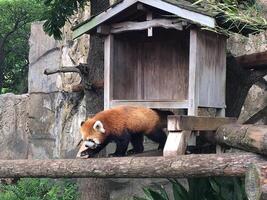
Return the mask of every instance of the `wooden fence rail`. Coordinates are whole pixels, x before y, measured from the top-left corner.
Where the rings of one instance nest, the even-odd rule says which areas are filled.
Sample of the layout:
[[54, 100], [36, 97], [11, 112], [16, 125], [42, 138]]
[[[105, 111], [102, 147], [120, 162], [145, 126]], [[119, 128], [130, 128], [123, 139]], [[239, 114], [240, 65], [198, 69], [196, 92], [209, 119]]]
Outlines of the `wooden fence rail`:
[[87, 177], [110, 178], [144, 178], [148, 177], [153, 178], [166, 178], [170, 177], [175, 178], [200, 177], [219, 176], [244, 176], [247, 169], [251, 163], [261, 163], [267, 160], [258, 155], [250, 153], [244, 154], [225, 154], [217, 155], [213, 154], [193, 155], [184, 155], [176, 157], [130, 157], [108, 158], [73, 159], [43, 160], [0, 160], [0, 178], [27, 177], [41, 177], [62, 178], [66, 177], [73, 178], [77, 177], [82, 178]]

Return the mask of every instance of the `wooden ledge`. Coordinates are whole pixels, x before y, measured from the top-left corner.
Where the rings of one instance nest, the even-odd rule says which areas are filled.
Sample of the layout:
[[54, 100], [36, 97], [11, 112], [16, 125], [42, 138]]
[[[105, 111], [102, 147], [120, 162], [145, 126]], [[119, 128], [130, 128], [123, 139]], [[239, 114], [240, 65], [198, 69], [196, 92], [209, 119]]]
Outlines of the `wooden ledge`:
[[227, 124], [234, 123], [238, 122], [236, 118], [218, 117], [206, 117], [202, 116], [198, 117], [194, 116], [170, 115], [172, 116], [168, 116], [168, 131], [176, 132], [179, 131], [215, 131], [221, 126]]

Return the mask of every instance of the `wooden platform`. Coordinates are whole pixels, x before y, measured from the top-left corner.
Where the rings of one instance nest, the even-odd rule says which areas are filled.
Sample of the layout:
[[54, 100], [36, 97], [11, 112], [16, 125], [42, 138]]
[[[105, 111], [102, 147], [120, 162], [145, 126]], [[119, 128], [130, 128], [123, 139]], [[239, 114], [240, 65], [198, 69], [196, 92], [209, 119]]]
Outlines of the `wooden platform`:
[[165, 145], [163, 153], [164, 156], [175, 156], [185, 154], [186, 148], [188, 144], [193, 131], [216, 131], [219, 127], [223, 125], [232, 123], [236, 123], [237, 119], [236, 118], [216, 117], [201, 117], [191, 116], [171, 115], [173, 116], [168, 116], [167, 128], [169, 133], [166, 144]]

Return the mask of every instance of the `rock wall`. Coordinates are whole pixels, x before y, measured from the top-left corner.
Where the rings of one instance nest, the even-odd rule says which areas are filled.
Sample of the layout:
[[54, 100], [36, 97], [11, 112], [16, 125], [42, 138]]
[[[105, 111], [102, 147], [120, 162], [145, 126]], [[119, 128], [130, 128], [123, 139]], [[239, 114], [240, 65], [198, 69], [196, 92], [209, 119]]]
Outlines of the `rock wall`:
[[[71, 73], [67, 75], [64, 74], [44, 75], [44, 69], [57, 69], [63, 66], [72, 66], [76, 64], [75, 61], [76, 57], [71, 57], [72, 48], [75, 44], [67, 39], [59, 42], [48, 36], [43, 31], [42, 26], [42, 22], [32, 23], [30, 42], [30, 51], [29, 58], [30, 62], [29, 71], [29, 107], [34, 109], [29, 109], [29, 147], [29, 158], [37, 159], [50, 158], [66, 158], [75, 157], [75, 148], [80, 138], [79, 127], [80, 122], [85, 119], [85, 101], [83, 101], [83, 94], [79, 93], [69, 93], [67, 90], [69, 84], [76, 84], [80, 82], [80, 78], [77, 74]], [[78, 59], [80, 62], [81, 58]]]
[[28, 141], [29, 131], [28, 120], [29, 112], [28, 114], [29, 108], [29, 95], [25, 94], [25, 95], [4, 94], [0, 96], [0, 159], [26, 159], [28, 156], [29, 143]]
[[[237, 34], [231, 36], [228, 40], [227, 44], [227, 48], [228, 52], [234, 56], [238, 56], [255, 53], [267, 51], [267, 31], [266, 31], [256, 35], [251, 35], [248, 37], [243, 37]], [[240, 115], [239, 120], [240, 124], [245, 122], [267, 107], [267, 76], [265, 76], [263, 80], [257, 83], [251, 87], [248, 94]], [[259, 120], [255, 119], [253, 123], [263, 124], [267, 124], [267, 115], [263, 115]], [[267, 11], [267, 1], [264, 5], [265, 5]], [[263, 0], [262, 1], [264, 4]]]

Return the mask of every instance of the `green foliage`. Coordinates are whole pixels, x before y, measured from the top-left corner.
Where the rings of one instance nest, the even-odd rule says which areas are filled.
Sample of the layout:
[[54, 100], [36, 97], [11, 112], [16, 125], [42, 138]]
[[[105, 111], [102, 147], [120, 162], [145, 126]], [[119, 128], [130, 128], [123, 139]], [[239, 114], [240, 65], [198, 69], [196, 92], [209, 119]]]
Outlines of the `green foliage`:
[[57, 181], [49, 179], [36, 179], [26, 178], [18, 181], [19, 182], [15, 185], [0, 185], [0, 199], [3, 200], [74, 200], [78, 199], [77, 186], [75, 183], [68, 181], [61, 181], [57, 180]]
[[261, 6], [256, 1], [252, 0], [242, 0], [244, 1], [238, 0], [195, 0], [194, 6], [195, 5], [201, 6], [210, 12], [216, 14], [218, 14], [217, 21], [220, 22], [220, 27], [217, 27], [217, 30], [226, 34], [231, 34], [230, 30], [234, 30], [235, 32], [244, 33], [244, 29], [250, 29], [249, 33], [257, 33], [263, 31], [267, 28], [267, 22], [263, 14], [263, 10]]
[[44, 8], [42, 4], [37, 0], [0, 0], [0, 22], [1, 26], [0, 31], [0, 83], [3, 82], [0, 86], [0, 94], [6, 92], [10, 92], [19, 93], [26, 92], [27, 88], [28, 57], [29, 47], [28, 41], [30, 34], [30, 23], [36, 20], [41, 19]]
[[[169, 179], [172, 185], [173, 197], [176, 200], [246, 200], [247, 198], [245, 194], [244, 183], [242, 179], [234, 177], [236, 178], [200, 178], [188, 179], [188, 190], [180, 183], [174, 179]], [[150, 188], [143, 188], [144, 193], [146, 197], [133, 197], [134, 200], [169, 200], [170, 198], [165, 190], [162, 186], [158, 186], [157, 190]]]
[[64, 26], [69, 17], [73, 15], [74, 13], [78, 11], [79, 8], [83, 8], [83, 6], [89, 1], [87, 0], [45, 0], [44, 3], [47, 9], [46, 10], [44, 15], [44, 19], [47, 21], [44, 24], [44, 31], [48, 33], [48, 35], [52, 36], [53, 35], [55, 39], [61, 39], [61, 35], [62, 33], [60, 29]]

